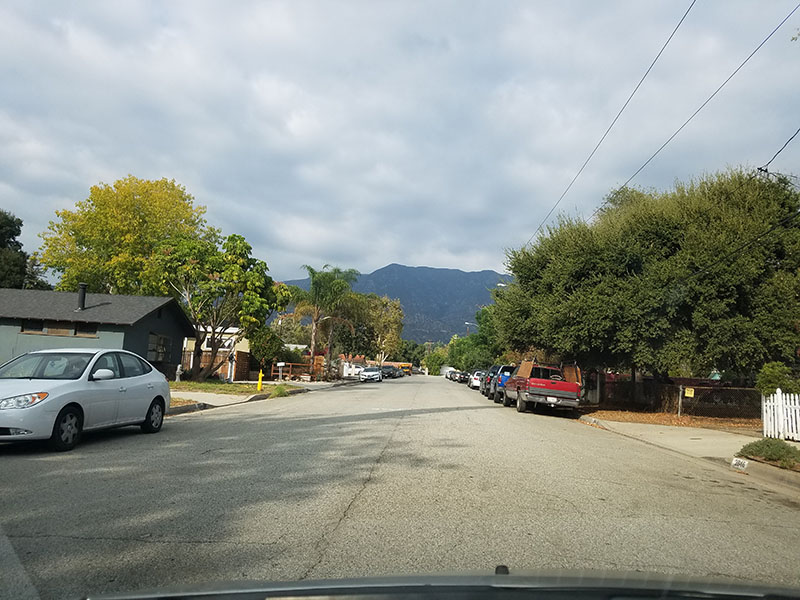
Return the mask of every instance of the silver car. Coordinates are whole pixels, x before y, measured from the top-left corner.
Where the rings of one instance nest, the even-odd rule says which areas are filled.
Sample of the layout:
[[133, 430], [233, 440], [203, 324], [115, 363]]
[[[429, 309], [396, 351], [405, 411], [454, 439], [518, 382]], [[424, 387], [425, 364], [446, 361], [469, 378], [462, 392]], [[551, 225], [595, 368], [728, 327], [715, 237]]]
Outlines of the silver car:
[[166, 378], [144, 359], [133, 353], [117, 349], [60, 349], [25, 353], [0, 366], [0, 442], [48, 439], [54, 450], [70, 450], [77, 444], [83, 431], [129, 425], [140, 425], [144, 432], [154, 433], [160, 430], [170, 403], [170, 390]]

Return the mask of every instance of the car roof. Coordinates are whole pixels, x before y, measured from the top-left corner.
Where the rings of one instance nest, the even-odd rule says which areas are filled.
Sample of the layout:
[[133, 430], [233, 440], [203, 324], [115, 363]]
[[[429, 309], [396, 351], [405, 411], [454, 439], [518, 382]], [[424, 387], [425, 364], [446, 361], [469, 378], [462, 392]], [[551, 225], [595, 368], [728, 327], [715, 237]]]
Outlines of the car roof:
[[48, 349], [44, 349], [27, 352], [30, 354], [58, 353], [81, 353], [85, 354], [88, 353], [95, 354], [99, 352], [104, 351], [104, 349], [90, 348], [52, 348]]
[[27, 352], [30, 354], [57, 353], [81, 353], [85, 354], [87, 353], [94, 354], [111, 351], [120, 352], [132, 353], [126, 350], [118, 348], [52, 348], [48, 349], [44, 349]]

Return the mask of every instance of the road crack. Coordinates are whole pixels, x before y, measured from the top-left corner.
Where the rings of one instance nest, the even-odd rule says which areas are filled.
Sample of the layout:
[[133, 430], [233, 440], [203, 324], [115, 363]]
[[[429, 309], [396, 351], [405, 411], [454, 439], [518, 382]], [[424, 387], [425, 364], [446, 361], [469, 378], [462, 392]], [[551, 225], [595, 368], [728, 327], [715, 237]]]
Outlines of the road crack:
[[[357, 490], [344, 509], [333, 527], [329, 530], [323, 533], [313, 547], [317, 558], [302, 574], [297, 580], [305, 580], [321, 563], [331, 543], [330, 541], [350, 514], [354, 506], [373, 479], [378, 468], [382, 463], [387, 451], [392, 444], [398, 429], [408, 414], [408, 410], [403, 410], [397, 415], [399, 416], [378, 456], [371, 466], [369, 471]], [[418, 385], [411, 403], [415, 402], [420, 387]]]

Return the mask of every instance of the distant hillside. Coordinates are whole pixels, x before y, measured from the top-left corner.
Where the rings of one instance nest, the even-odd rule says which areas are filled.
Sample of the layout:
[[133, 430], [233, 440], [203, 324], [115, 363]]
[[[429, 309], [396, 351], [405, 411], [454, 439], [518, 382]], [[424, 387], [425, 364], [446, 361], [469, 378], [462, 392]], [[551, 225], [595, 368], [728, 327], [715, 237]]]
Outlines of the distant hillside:
[[[465, 272], [460, 270], [426, 267], [412, 267], [396, 264], [391, 264], [368, 274], [361, 275], [353, 287], [356, 292], [373, 293], [399, 299], [402, 303], [405, 315], [403, 337], [420, 343], [428, 341], [449, 341], [453, 334], [466, 335], [465, 322], [475, 322], [475, 314], [479, 307], [492, 302], [490, 291], [500, 282], [507, 281], [511, 278], [491, 270]], [[308, 289], [309, 279], [284, 282]]]

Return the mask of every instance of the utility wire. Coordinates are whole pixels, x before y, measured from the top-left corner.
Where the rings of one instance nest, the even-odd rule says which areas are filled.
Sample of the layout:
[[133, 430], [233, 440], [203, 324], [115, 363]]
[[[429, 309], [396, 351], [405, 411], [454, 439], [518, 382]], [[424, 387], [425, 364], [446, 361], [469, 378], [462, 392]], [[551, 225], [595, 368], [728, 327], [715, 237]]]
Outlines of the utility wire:
[[[800, 7], [799, 2], [789, 13], [745, 59], [722, 83], [694, 112], [641, 166], [632, 174], [620, 188], [624, 188], [667, 146], [693, 119], [722, 89], [747, 63], [781, 27]], [[595, 210], [589, 218], [590, 220], [599, 213], [608, 202], [607, 199]]]
[[541, 229], [571, 188], [595, 154], [630, 102], [642, 84], [661, 56], [679, 28], [696, 2], [696, 0], [692, 0], [689, 6], [657, 54], [625, 102], [582, 165], [550, 210], [542, 220], [534, 233], [532, 234], [527, 243], [529, 243]]
[[762, 168], [762, 169], [766, 170], [769, 166], [775, 159], [788, 145], [800, 132], [800, 127], [784, 144], [774, 155]]

